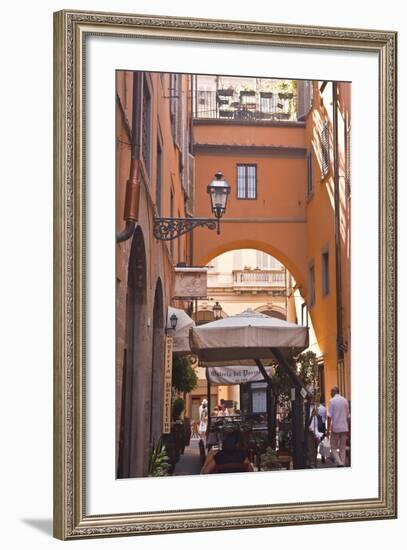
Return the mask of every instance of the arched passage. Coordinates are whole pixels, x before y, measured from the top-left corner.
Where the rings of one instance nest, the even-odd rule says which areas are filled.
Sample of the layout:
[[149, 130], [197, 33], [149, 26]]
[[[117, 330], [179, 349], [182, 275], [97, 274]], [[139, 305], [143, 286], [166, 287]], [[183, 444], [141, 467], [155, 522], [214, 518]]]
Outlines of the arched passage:
[[292, 260], [291, 257], [284, 253], [278, 248], [265, 241], [245, 239], [233, 240], [216, 243], [211, 247], [207, 246], [200, 249], [195, 246], [194, 257], [194, 265], [206, 265], [214, 258], [226, 252], [241, 249], [254, 249], [263, 252], [272, 256], [282, 263], [294, 278], [300, 291], [302, 296], [306, 297], [307, 285], [305, 267], [304, 262], [297, 262]]
[[199, 302], [200, 312], [199, 321], [206, 322], [212, 320], [215, 303], [221, 305], [222, 312], [228, 316], [240, 313], [246, 309], [252, 309], [276, 318], [293, 322], [298, 322], [298, 309], [303, 301], [300, 292], [296, 290], [296, 282], [290, 272], [279, 260], [267, 253], [252, 248], [250, 249], [237, 249], [225, 252], [214, 258], [209, 264], [210, 268], [207, 275], [207, 298]]
[[287, 316], [286, 311], [282, 308], [275, 306], [276, 305], [271, 306], [265, 305], [266, 306], [261, 306], [255, 309], [260, 313], [262, 313], [269, 316], [277, 318], [282, 320], [286, 320]]
[[143, 463], [143, 457], [140, 453], [140, 442], [142, 435], [139, 424], [144, 400], [142, 378], [146, 353], [145, 344], [147, 340], [146, 335], [147, 283], [147, 275], [145, 246], [142, 231], [138, 226], [133, 236], [129, 260], [128, 273], [126, 315], [126, 341], [124, 357], [119, 449], [118, 468], [118, 478], [124, 478], [142, 475]]

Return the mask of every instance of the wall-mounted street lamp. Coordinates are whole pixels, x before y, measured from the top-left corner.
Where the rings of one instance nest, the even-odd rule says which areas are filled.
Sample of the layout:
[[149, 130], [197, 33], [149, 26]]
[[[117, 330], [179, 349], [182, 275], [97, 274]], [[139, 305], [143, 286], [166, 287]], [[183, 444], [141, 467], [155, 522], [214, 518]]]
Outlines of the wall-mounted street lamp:
[[174, 313], [170, 316], [169, 321], [170, 319], [170, 326], [167, 325], [165, 331], [167, 335], [171, 332], [169, 331], [175, 331], [177, 326], [178, 318], [176, 314]]
[[209, 229], [217, 229], [217, 234], [220, 234], [220, 219], [226, 211], [227, 200], [231, 189], [228, 183], [224, 180], [222, 172], [217, 172], [214, 179], [207, 187], [207, 191], [210, 197], [212, 214], [213, 213], [216, 219], [208, 218], [155, 218], [153, 232], [156, 239], [161, 240], [172, 240], [182, 235], [191, 231], [196, 227], [201, 226], [205, 226]]
[[220, 305], [218, 301], [216, 301], [216, 302], [212, 309], [213, 310], [214, 318], [215, 320], [219, 320], [221, 318], [221, 314], [223, 310], [222, 306]]

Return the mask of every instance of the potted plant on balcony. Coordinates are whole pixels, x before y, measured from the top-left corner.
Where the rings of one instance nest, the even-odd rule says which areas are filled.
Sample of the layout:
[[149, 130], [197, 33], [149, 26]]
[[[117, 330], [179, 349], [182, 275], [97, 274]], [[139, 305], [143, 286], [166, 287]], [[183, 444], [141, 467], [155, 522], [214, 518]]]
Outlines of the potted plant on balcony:
[[279, 92], [278, 95], [280, 99], [292, 99], [293, 97], [293, 93], [289, 92]]
[[231, 86], [227, 87], [229, 88], [219, 89], [217, 91], [217, 96], [233, 96], [235, 91], [233, 87]]
[[240, 94], [240, 98], [247, 97], [253, 97], [256, 95], [256, 91], [251, 89], [246, 89], [248, 90], [241, 90], [239, 96]]

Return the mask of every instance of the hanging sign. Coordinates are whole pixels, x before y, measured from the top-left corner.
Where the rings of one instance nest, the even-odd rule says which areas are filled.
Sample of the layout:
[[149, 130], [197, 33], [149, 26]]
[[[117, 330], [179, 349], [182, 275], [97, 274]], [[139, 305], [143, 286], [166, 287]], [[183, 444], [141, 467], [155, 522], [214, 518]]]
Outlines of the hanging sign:
[[175, 274], [174, 297], [181, 298], [199, 298], [207, 296], [207, 268], [175, 268]]
[[172, 381], [172, 362], [173, 344], [173, 340], [171, 336], [166, 336], [165, 341], [164, 371], [164, 389], [163, 412], [163, 428], [162, 433], [167, 434], [171, 433], [171, 415]]
[[[210, 382], [214, 384], [225, 385], [229, 385], [240, 384], [250, 382], [259, 382], [264, 381], [264, 378], [257, 366], [252, 366], [238, 366], [216, 367], [208, 367], [208, 374]], [[265, 369], [270, 378], [273, 374], [273, 367], [269, 366], [265, 367]]]

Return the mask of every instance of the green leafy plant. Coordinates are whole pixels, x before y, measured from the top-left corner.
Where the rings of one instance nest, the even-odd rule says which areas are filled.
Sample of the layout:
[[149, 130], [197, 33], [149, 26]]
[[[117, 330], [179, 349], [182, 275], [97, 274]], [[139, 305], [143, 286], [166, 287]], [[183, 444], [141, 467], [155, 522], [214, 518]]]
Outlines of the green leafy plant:
[[276, 469], [280, 466], [279, 465], [277, 454], [271, 447], [266, 448], [266, 452], [260, 455], [260, 466], [261, 470], [266, 471], [273, 470], [271, 469]]
[[197, 387], [198, 383], [198, 377], [195, 369], [190, 358], [188, 357], [174, 357], [173, 361], [172, 370], [172, 385], [177, 391], [182, 392], [188, 393]]
[[299, 355], [296, 360], [297, 364], [297, 371], [300, 378], [301, 378], [305, 385], [311, 385], [315, 388], [320, 388], [319, 380], [319, 376], [317, 358], [316, 354], [312, 351], [307, 351]]
[[152, 448], [150, 453], [148, 471], [148, 477], [153, 477], [168, 476], [171, 465], [165, 447], [160, 440], [157, 444], [153, 443]]
[[172, 409], [173, 413], [173, 420], [175, 421], [179, 420], [182, 413], [185, 408], [185, 403], [183, 399], [178, 397], [174, 401]]

